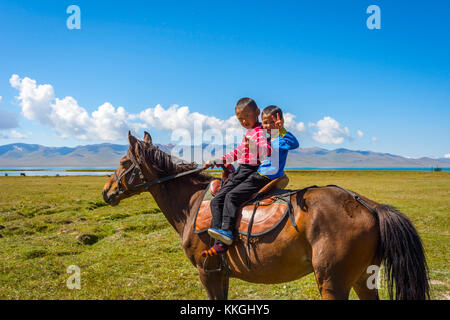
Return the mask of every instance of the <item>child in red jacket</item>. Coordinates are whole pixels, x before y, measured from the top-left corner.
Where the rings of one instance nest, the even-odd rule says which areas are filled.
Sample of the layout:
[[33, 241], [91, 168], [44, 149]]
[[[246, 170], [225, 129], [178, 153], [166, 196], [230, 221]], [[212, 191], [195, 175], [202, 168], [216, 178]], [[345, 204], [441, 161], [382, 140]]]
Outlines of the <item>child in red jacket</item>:
[[211, 226], [208, 230], [209, 235], [216, 240], [214, 246], [209, 249], [202, 252], [202, 256], [211, 256], [221, 254], [227, 251], [229, 245], [231, 245], [234, 239], [233, 232], [235, 219], [239, 206], [249, 198], [249, 197], [271, 181], [270, 179], [261, 175], [257, 172], [259, 165], [264, 158], [270, 154], [270, 147], [261, 123], [258, 121], [260, 111], [253, 99], [247, 98], [242, 98], [238, 102], [235, 108], [236, 115], [242, 126], [247, 129], [242, 142], [235, 150], [214, 161], [209, 161], [203, 166], [206, 168], [223, 163], [228, 163], [238, 160], [239, 167], [235, 173], [231, 174], [227, 181], [223, 185], [218, 193], [211, 202], [212, 220]]

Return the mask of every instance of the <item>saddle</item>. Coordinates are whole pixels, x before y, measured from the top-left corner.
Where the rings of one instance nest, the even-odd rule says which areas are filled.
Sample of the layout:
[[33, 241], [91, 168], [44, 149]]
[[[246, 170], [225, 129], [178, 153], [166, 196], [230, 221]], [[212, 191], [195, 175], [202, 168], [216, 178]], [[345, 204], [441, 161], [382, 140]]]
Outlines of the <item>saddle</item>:
[[[237, 214], [235, 229], [240, 234], [255, 237], [260, 236], [269, 232], [278, 226], [288, 214], [292, 214], [290, 199], [291, 194], [289, 190], [283, 189], [289, 184], [289, 178], [285, 175], [273, 180], [253, 195], [242, 205]], [[213, 179], [206, 190], [199, 208], [196, 215], [194, 225], [194, 233], [201, 233], [207, 231], [211, 224], [212, 216], [210, 206], [210, 202], [219, 191], [222, 185], [222, 179]], [[295, 227], [295, 222], [291, 216], [291, 220]]]

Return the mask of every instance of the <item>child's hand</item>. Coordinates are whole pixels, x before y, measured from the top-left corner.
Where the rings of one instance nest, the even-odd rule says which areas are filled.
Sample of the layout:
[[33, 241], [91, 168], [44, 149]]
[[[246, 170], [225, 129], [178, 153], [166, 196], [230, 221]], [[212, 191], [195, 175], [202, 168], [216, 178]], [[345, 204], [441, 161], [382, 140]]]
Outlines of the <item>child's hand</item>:
[[249, 149], [249, 142], [250, 140], [245, 136], [244, 135], [245, 143], [245, 148], [248, 149]]
[[215, 161], [209, 160], [203, 165], [203, 169], [208, 169], [206, 168], [213, 167], [215, 165]]
[[277, 113], [277, 117], [275, 118], [272, 114], [272, 118], [274, 122], [274, 128], [279, 130], [283, 128], [283, 122], [280, 118], [279, 113]]

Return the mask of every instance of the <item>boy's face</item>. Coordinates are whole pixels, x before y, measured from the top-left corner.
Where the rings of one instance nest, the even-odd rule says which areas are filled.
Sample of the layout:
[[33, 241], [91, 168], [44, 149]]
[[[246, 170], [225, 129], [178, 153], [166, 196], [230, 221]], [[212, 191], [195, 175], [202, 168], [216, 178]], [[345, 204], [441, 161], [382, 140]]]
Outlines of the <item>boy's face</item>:
[[252, 129], [258, 121], [259, 113], [260, 115], [260, 110], [258, 109], [255, 110], [250, 108], [243, 108], [241, 109], [235, 109], [236, 116], [243, 127], [247, 129]]
[[[262, 114], [262, 123], [263, 129], [268, 130], [272, 130], [277, 129], [277, 128], [275, 124], [274, 118], [272, 115], [268, 114]], [[284, 126], [284, 119], [281, 119], [282, 123], [282, 126]]]

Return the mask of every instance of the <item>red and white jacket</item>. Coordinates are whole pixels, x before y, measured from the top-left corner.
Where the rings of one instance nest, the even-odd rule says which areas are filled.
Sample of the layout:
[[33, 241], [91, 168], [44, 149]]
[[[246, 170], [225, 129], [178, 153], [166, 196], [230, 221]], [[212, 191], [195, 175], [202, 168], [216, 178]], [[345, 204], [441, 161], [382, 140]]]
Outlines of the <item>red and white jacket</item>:
[[[270, 156], [271, 150], [270, 143], [266, 137], [266, 133], [262, 127], [262, 124], [258, 122], [253, 129], [247, 130], [244, 136], [241, 144], [233, 151], [216, 160], [216, 162], [221, 163], [229, 163], [233, 162], [237, 160], [238, 164], [245, 164], [258, 166], [267, 156]], [[247, 139], [248, 141], [248, 148], [247, 145]]]

